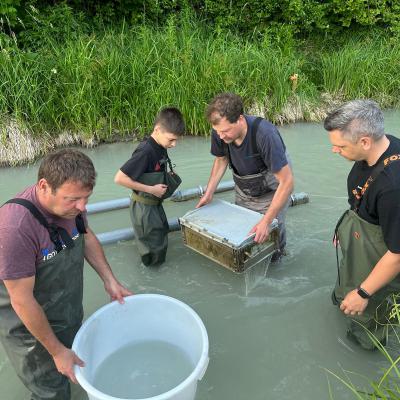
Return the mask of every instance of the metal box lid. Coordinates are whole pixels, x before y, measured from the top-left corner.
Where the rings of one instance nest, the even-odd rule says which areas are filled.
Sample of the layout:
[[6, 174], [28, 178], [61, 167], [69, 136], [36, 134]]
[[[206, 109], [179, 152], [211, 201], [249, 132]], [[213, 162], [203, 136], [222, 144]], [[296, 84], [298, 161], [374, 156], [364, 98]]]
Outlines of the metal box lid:
[[[217, 241], [228, 245], [235, 249], [239, 249], [253, 242], [254, 234], [249, 235], [249, 231], [261, 220], [262, 214], [236, 205], [223, 200], [213, 200], [213, 202], [200, 208], [190, 211], [179, 219], [181, 224], [194, 230]], [[270, 232], [277, 228], [277, 222], [275, 219], [270, 226]]]

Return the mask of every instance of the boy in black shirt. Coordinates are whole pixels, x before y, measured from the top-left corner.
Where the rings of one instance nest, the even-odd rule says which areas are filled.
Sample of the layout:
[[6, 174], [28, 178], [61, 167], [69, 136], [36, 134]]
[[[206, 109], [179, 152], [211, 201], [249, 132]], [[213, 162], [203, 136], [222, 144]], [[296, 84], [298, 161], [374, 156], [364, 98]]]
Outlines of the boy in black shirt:
[[180, 182], [179, 176], [167, 173], [167, 164], [171, 165], [166, 149], [175, 147], [178, 137], [185, 133], [185, 123], [181, 113], [177, 108], [169, 107], [161, 110], [156, 118], [151, 136], [141, 142], [133, 153], [131, 158], [122, 166], [115, 176], [114, 182], [133, 190], [130, 208], [130, 214], [135, 233], [135, 238], [142, 261], [146, 266], [162, 264], [165, 260], [168, 243], [168, 234], [169, 228], [167, 220], [162, 204], [162, 200], [172, 195]]

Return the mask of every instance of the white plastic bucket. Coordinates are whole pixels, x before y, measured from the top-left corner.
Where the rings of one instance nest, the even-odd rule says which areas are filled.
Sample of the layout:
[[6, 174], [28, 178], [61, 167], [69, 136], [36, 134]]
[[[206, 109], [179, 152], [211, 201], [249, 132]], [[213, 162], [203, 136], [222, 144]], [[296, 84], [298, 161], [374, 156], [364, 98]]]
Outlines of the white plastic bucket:
[[125, 298], [125, 304], [121, 305], [115, 301], [102, 307], [86, 320], [75, 337], [72, 348], [79, 357], [85, 361], [85, 367], [75, 367], [75, 373], [79, 383], [87, 393], [90, 400], [122, 400], [118, 397], [113, 397], [98, 390], [92, 385], [96, 369], [106, 358], [119, 349], [131, 343], [152, 340], [163, 341], [176, 346], [185, 352], [190, 359], [194, 367], [193, 371], [177, 386], [166, 392], [156, 396], [146, 398], [146, 400], [194, 400], [198, 381], [201, 380], [208, 366], [208, 336], [203, 323], [197, 314], [186, 304], [168, 296], [153, 294], [139, 294]]

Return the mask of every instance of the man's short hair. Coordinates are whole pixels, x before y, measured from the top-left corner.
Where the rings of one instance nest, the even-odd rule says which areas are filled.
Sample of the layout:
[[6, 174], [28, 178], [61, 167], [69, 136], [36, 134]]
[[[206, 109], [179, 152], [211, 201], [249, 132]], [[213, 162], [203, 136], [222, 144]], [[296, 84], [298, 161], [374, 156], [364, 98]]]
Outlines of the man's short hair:
[[206, 112], [206, 118], [211, 124], [215, 124], [219, 123], [222, 118], [226, 118], [230, 123], [234, 123], [239, 119], [240, 115], [244, 115], [244, 110], [242, 98], [238, 95], [234, 93], [221, 93], [214, 97], [211, 101], [207, 107]]
[[183, 116], [181, 112], [178, 108], [172, 107], [165, 107], [157, 114], [154, 124], [154, 128], [157, 124], [162, 130], [162, 131], [174, 134], [180, 136], [184, 135], [185, 131], [185, 124]]
[[64, 149], [48, 154], [41, 162], [38, 173], [38, 181], [43, 178], [48, 182], [54, 192], [67, 181], [79, 183], [85, 188], [92, 190], [95, 186], [96, 174], [93, 164], [89, 157], [80, 151], [73, 149]]
[[362, 137], [365, 136], [371, 137], [374, 141], [378, 140], [384, 136], [384, 117], [382, 112], [377, 103], [372, 100], [366, 99], [364, 100], [355, 100], [345, 103], [329, 113], [324, 122], [324, 127], [327, 131], [338, 130], [342, 132], [343, 137], [355, 143]]

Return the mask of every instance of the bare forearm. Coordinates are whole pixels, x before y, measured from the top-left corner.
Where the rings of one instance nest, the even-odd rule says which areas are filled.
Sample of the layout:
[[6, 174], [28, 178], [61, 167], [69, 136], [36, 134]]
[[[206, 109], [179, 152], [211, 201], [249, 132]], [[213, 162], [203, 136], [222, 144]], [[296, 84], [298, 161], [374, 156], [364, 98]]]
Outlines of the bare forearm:
[[33, 296], [29, 298], [25, 298], [18, 301], [11, 301], [12, 306], [16, 313], [30, 333], [39, 341], [52, 356], [54, 356], [60, 352], [60, 350], [64, 348], [64, 345], [58, 340], [53, 331], [42, 308], [37, 302]]
[[214, 161], [209, 180], [207, 185], [206, 192], [208, 194], [212, 195], [215, 191], [226, 170], [228, 163], [228, 161], [226, 157], [217, 157]]
[[85, 236], [85, 258], [87, 261], [97, 273], [100, 277], [105, 283], [113, 279], [115, 279], [110, 266], [108, 263], [101, 245], [94, 233], [87, 227], [87, 233]]
[[370, 294], [372, 295], [382, 288], [388, 284], [399, 274], [400, 270], [400, 254], [393, 253], [388, 250], [383, 257], [379, 261], [369, 275], [360, 285], [364, 289]]
[[263, 218], [263, 219], [268, 225], [272, 223], [273, 220], [278, 214], [285, 205], [289, 197], [293, 190], [293, 179], [291, 176], [285, 180], [280, 182], [269, 207]]
[[117, 184], [125, 187], [132, 190], [145, 192], [148, 193], [152, 193], [153, 187], [153, 186], [143, 184], [137, 181], [132, 180], [129, 176], [125, 175], [122, 171], [118, 171], [116, 175], [115, 174], [114, 182]]

